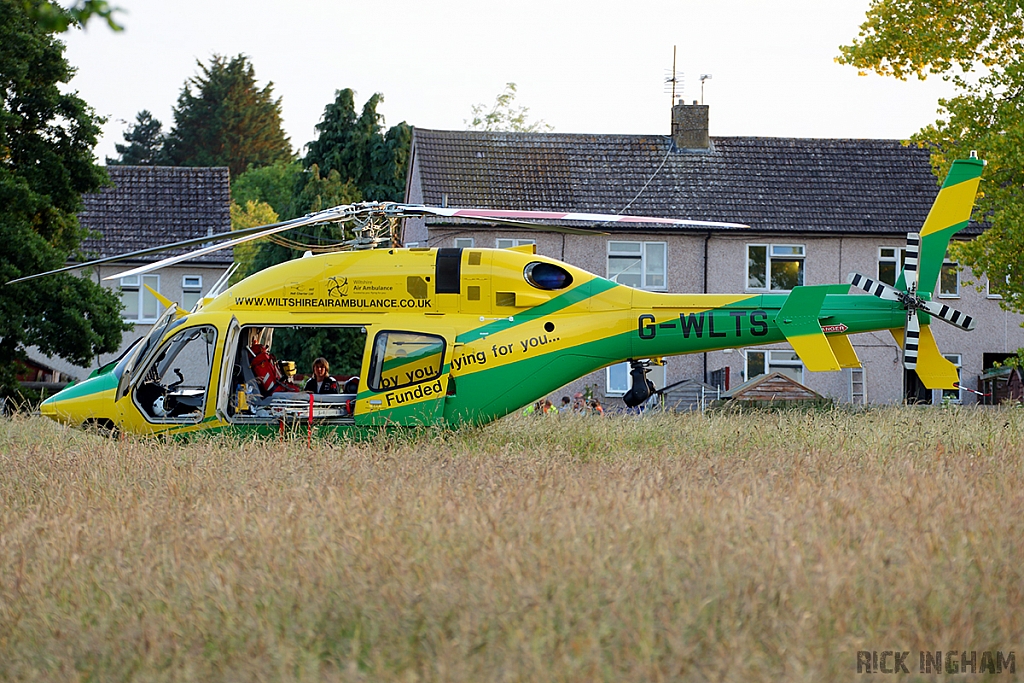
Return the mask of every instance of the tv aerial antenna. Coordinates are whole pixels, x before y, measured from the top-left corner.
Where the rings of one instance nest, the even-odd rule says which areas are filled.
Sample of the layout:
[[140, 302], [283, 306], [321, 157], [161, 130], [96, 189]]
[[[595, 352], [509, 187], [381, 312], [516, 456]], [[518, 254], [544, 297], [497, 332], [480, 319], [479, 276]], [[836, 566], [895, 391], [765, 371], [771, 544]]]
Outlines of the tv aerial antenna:
[[683, 92], [683, 84], [684, 80], [683, 75], [677, 75], [676, 66], [676, 60], [677, 46], [673, 46], [673, 62], [671, 72], [666, 71], [666, 76], [664, 82], [665, 88], [665, 92], [671, 92], [671, 104], [676, 105], [677, 95], [677, 83], [679, 96], [681, 97]]

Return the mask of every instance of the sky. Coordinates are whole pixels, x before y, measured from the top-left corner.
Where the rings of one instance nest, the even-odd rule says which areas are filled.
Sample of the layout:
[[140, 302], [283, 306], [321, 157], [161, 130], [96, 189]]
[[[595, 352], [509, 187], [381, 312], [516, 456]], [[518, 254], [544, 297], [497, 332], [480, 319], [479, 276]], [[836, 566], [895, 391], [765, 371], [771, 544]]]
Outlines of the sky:
[[[872, 75], [860, 76], [854, 68], [834, 63], [840, 47], [856, 37], [870, 0], [575, 0], [523, 0], [489, 3], [466, 0], [289, 0], [285, 2], [265, 0], [110, 0], [125, 11], [116, 15], [126, 30], [115, 34], [100, 20], [66, 34], [68, 60], [79, 70], [70, 84], [107, 121], [96, 156], [116, 156], [114, 146], [140, 110], [147, 109], [169, 130], [173, 123], [172, 109], [184, 84], [213, 55], [248, 55], [261, 87], [270, 81], [282, 103], [284, 128], [297, 152], [316, 136], [314, 128], [338, 89], [353, 88], [358, 107], [376, 91], [385, 97], [379, 109], [388, 127], [403, 121], [422, 128], [465, 130], [474, 105], [490, 105], [509, 81], [518, 84], [517, 105], [529, 107], [529, 120], [543, 120], [560, 133], [669, 134], [671, 95], [664, 82], [671, 74], [675, 46], [677, 78], [682, 79], [681, 98], [708, 104], [711, 136], [904, 139], [937, 118], [937, 98], [952, 95], [951, 87], [937, 79], [904, 81]], [[700, 76], [710, 74], [701, 92]]]

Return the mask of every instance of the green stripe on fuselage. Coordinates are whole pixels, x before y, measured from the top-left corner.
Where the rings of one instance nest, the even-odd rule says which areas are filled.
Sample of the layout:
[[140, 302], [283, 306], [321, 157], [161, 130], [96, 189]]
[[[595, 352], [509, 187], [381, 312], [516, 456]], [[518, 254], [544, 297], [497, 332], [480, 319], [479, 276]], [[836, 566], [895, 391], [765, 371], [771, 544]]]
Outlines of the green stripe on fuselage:
[[594, 278], [540, 305], [514, 313], [511, 320], [504, 318], [492, 321], [461, 334], [456, 339], [456, 343], [466, 343], [477, 340], [481, 336], [486, 336], [510, 329], [525, 321], [521, 320], [515, 321], [516, 317], [525, 317], [529, 319], [552, 314], [586, 300], [611, 289], [622, 286], [600, 277]]

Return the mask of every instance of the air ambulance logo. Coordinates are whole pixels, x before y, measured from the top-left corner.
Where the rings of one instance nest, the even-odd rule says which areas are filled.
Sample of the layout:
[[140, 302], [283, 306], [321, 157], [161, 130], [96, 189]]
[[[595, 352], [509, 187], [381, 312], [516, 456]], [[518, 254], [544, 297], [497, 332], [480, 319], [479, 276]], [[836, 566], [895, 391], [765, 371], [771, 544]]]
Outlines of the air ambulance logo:
[[329, 297], [347, 297], [349, 285], [346, 277], [334, 276], [328, 279], [328, 283], [327, 292]]

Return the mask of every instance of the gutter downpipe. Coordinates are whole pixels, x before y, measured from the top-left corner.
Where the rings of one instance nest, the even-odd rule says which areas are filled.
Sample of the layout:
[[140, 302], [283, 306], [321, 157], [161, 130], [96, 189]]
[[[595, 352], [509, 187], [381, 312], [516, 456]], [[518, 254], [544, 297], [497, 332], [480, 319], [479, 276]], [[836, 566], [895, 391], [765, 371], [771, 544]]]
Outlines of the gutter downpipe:
[[[709, 241], [711, 237], [710, 229], [705, 235], [704, 239], [703, 268], [703, 293], [708, 294], [708, 263]], [[708, 373], [708, 363], [707, 352], [703, 352], [703, 383], [707, 385]]]

